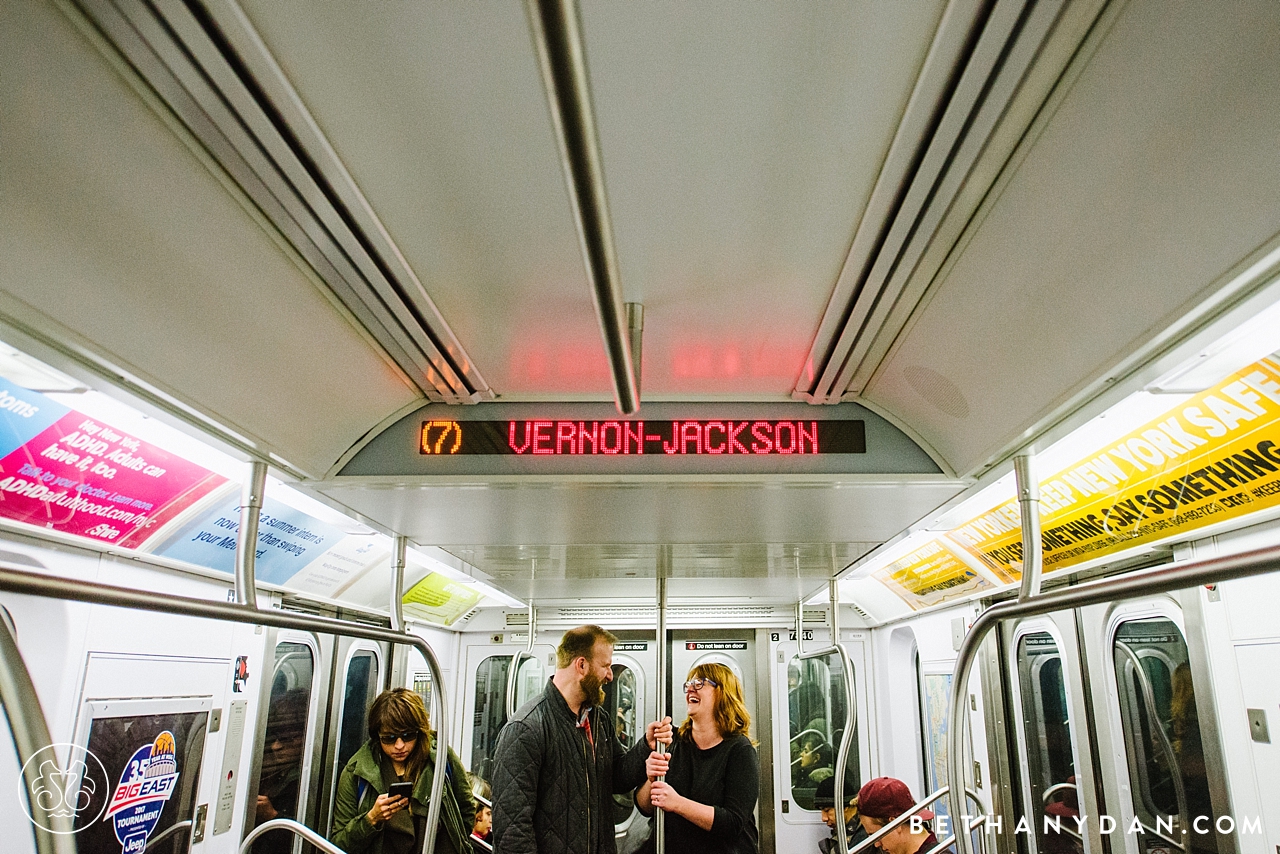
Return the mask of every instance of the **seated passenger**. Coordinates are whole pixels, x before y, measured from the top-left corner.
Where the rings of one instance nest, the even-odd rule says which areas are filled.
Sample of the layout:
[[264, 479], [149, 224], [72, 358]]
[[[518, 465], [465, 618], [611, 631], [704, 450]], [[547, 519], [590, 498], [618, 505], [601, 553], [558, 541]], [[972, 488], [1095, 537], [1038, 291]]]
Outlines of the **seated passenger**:
[[757, 854], [759, 846], [754, 814], [759, 786], [759, 761], [748, 733], [750, 721], [738, 679], [726, 665], [706, 662], [693, 668], [684, 686], [689, 715], [677, 732], [669, 754], [652, 753], [646, 764], [647, 780], [636, 793], [637, 806], [648, 815], [657, 807], [666, 811], [666, 849], [669, 854], [701, 854], [708, 851], [723, 854]]
[[[1077, 825], [1074, 820], [1079, 816], [1078, 792], [1074, 788], [1061, 791], [1058, 796], [1045, 805], [1045, 815], [1060, 822], [1062, 827], [1075, 829]], [[1082, 843], [1066, 832], [1058, 832], [1048, 828], [1044, 834], [1044, 854], [1079, 854], [1083, 849]], [[1076, 780], [1074, 775], [1068, 778], [1066, 782], [1074, 784]], [[1049, 824], [1051, 829], [1055, 825]]]
[[[434, 773], [440, 764], [432, 741], [427, 712], [419, 695], [403, 687], [382, 692], [373, 702], [369, 715], [369, 739], [351, 759], [341, 773], [335, 796], [333, 842], [349, 854], [410, 854], [421, 850]], [[442, 854], [467, 854], [471, 848], [469, 840], [475, 817], [475, 803], [470, 791], [470, 778], [451, 748], [444, 763], [445, 783], [434, 849]], [[388, 792], [392, 783], [412, 783], [410, 796], [393, 796]]]
[[[915, 800], [904, 782], [895, 778], [881, 777], [872, 780], [863, 785], [858, 794], [859, 819], [868, 836], [874, 834], [894, 819], [911, 811], [915, 804]], [[933, 819], [934, 815], [929, 809], [922, 809], [914, 813], [923, 820], [919, 823], [920, 830], [913, 830], [911, 819], [896, 827], [874, 844], [887, 854], [925, 854], [939, 842], [928, 825], [923, 823]]]
[[[820, 809], [822, 821], [831, 829], [831, 837], [819, 841], [819, 851], [823, 854], [830, 854], [838, 849], [836, 834], [836, 824], [835, 781], [834, 774], [819, 782], [814, 797], [814, 807]], [[843, 795], [846, 805], [843, 811], [846, 828], [846, 841], [850, 849], [867, 838], [868, 834], [859, 821], [857, 793], [850, 787], [845, 790]]]
[[473, 775], [472, 792], [477, 804], [475, 819], [470, 839], [473, 848], [476, 854], [486, 854], [492, 850], [491, 830], [492, 824], [491, 791], [489, 784], [484, 780]]

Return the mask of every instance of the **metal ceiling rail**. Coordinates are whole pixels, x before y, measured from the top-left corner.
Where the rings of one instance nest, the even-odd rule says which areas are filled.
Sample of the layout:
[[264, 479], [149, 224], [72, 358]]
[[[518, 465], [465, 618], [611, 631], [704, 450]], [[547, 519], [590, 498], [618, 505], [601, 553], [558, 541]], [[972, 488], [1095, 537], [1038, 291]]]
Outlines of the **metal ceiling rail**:
[[[438, 660], [426, 640], [416, 635], [325, 617], [249, 607], [245, 605], [126, 588], [94, 582], [63, 578], [0, 566], [0, 591], [237, 623], [267, 626], [413, 646], [421, 653], [431, 672], [438, 757], [447, 757], [449, 726], [445, 684]], [[445, 776], [436, 772], [433, 779], [427, 818], [425, 842], [422, 854], [433, 854]], [[50, 743], [46, 724], [43, 731], [31, 731], [25, 738], [45, 741], [37, 749]], [[65, 848], [41, 849], [40, 854], [64, 854]], [[8, 633], [7, 629], [0, 633], [0, 645]], [[10, 667], [12, 663], [7, 654], [2, 658]], [[0, 666], [0, 675], [8, 672]]]
[[[640, 406], [638, 359], [631, 345], [632, 327], [624, 304], [607, 200], [602, 161], [591, 100], [585, 51], [576, 0], [526, 0], [526, 6], [560, 151], [588, 277], [610, 367], [617, 408], [624, 416], [636, 413]], [[642, 315], [631, 312], [633, 320], [642, 327]]]
[[875, 367], [873, 348], [886, 349], [908, 316], [894, 312], [900, 300], [919, 301], [925, 289], [913, 282], [916, 270], [965, 184], [1057, 21], [1063, 5], [1025, 0], [951, 0], [944, 16], [838, 278], [793, 396], [814, 403], [838, 403], [846, 393], [860, 393]]
[[[194, 143], [200, 145], [398, 366], [431, 401], [471, 403], [495, 397], [310, 114], [245, 16], [228, 14], [225, 4], [182, 3], [177, 0], [69, 0], [68, 14], [81, 13], [173, 115]], [[267, 78], [259, 80], [250, 66]]]
[[[1233, 555], [1183, 563], [1051, 591], [1030, 599], [1010, 601], [993, 606], [979, 616], [965, 637], [958, 652], [951, 688], [948, 733], [948, 757], [963, 757], [963, 717], [967, 708], [965, 697], [969, 673], [980, 646], [990, 631], [1005, 620], [1040, 615], [1143, 596], [1157, 595], [1200, 585], [1211, 584], [1280, 571], [1280, 545]], [[965, 762], [949, 760], [947, 772], [952, 795], [950, 804], [952, 815], [963, 815], [963, 798], [955, 793], [963, 791], [965, 783]], [[957, 854], [974, 854], [966, 835], [957, 835]]]
[[[796, 628], [797, 658], [804, 660], [836, 655], [840, 660], [846, 697], [847, 718], [838, 749], [834, 771], [834, 801], [837, 805], [846, 803], [844, 788], [849, 750], [853, 742], [857, 723], [856, 700], [853, 666], [848, 652], [839, 641], [838, 584], [833, 577], [830, 581], [831, 645], [812, 652], [805, 651], [803, 644], [803, 601], [798, 601], [796, 607]], [[838, 820], [834, 823], [839, 854], [850, 854], [847, 829], [843, 820]]]

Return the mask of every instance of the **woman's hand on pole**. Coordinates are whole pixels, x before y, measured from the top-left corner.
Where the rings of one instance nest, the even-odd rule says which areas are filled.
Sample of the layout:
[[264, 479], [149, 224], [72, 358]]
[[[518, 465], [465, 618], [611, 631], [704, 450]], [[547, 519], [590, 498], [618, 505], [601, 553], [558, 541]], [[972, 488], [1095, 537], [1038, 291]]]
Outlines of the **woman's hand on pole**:
[[673, 740], [673, 730], [671, 724], [671, 718], [668, 716], [659, 721], [649, 723], [646, 727], [646, 740], [651, 750], [657, 750], [657, 744], [660, 742], [667, 745], [671, 744]]
[[660, 776], [665, 776], [668, 772], [670, 760], [670, 754], [654, 752], [651, 752], [645, 764], [646, 768], [646, 776], [651, 781], [657, 780]]

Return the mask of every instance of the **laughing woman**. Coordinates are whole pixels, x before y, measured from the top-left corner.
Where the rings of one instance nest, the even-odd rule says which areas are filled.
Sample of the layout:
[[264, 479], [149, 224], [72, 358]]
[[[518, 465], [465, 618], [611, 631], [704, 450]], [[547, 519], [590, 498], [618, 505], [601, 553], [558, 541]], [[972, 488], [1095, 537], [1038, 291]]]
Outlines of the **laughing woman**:
[[[689, 715], [679, 729], [669, 755], [651, 754], [646, 766], [648, 778], [635, 797], [641, 810], [650, 815], [655, 807], [666, 810], [666, 850], [671, 854], [699, 854], [706, 851], [727, 854], [757, 854], [758, 834], [754, 819], [759, 783], [758, 757], [748, 734], [750, 721], [739, 680], [727, 666], [710, 662], [694, 667], [684, 685]], [[666, 781], [656, 780], [665, 773]]]
[[[349, 854], [412, 854], [421, 850], [433, 778], [438, 762], [424, 704], [417, 694], [401, 687], [380, 693], [369, 712], [370, 741], [363, 745], [342, 770], [335, 797], [333, 842]], [[475, 809], [468, 776], [454, 752], [449, 749], [445, 766], [446, 778], [434, 850], [439, 854], [468, 854]], [[401, 784], [393, 794], [392, 784]]]

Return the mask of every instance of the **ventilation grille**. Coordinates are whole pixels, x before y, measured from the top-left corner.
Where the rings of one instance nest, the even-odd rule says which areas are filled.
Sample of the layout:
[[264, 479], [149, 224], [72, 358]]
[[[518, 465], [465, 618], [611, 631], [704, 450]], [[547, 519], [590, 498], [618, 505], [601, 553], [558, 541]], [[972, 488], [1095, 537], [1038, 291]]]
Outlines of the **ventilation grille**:
[[529, 626], [529, 615], [527, 611], [509, 611], [505, 613], [505, 626], [510, 627], [520, 626], [525, 627]]
[[862, 608], [859, 605], [851, 603], [842, 603], [842, 605], [848, 604], [863, 620], [869, 623], [874, 622], [870, 615]]

